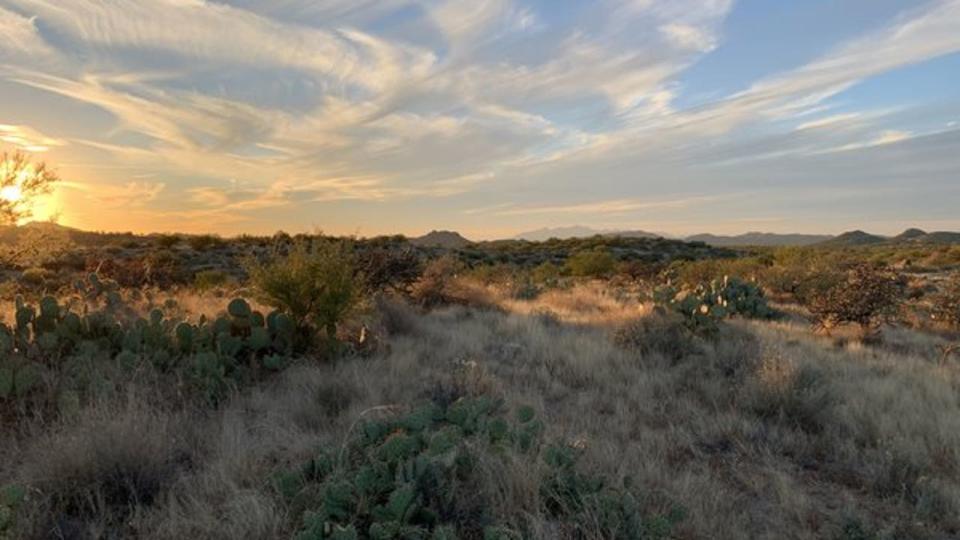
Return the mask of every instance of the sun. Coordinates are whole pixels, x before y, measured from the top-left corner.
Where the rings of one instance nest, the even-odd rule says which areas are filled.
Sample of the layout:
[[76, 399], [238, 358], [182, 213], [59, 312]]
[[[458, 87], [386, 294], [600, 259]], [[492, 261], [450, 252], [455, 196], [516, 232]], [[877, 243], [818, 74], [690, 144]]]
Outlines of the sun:
[[16, 184], [0, 188], [0, 199], [10, 202], [17, 202], [21, 200], [22, 196], [22, 192], [21, 188], [19, 184]]

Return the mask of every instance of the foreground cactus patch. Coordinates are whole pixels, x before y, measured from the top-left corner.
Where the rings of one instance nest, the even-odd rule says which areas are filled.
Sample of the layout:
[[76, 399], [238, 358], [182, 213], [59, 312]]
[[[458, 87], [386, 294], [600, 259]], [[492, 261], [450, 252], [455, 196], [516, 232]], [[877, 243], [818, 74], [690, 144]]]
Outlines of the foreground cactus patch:
[[500, 401], [485, 396], [461, 399], [447, 406], [429, 403], [400, 416], [360, 422], [342, 448], [326, 450], [297, 469], [280, 472], [273, 479], [278, 492], [302, 519], [298, 540], [325, 540], [367, 538], [376, 540], [481, 538], [503, 540], [529, 537], [523, 518], [509, 518], [492, 510], [493, 483], [487, 474], [515, 474], [521, 470], [536, 476], [539, 493], [533, 494], [526, 511], [549, 514], [559, 528], [578, 534], [601, 534], [605, 537], [623, 539], [657, 538], [667, 534], [683, 513], [645, 517], [627, 483], [615, 484], [603, 476], [584, 473], [577, 464], [582, 451], [571, 446], [547, 442], [544, 425], [531, 407], [521, 407], [511, 416]]

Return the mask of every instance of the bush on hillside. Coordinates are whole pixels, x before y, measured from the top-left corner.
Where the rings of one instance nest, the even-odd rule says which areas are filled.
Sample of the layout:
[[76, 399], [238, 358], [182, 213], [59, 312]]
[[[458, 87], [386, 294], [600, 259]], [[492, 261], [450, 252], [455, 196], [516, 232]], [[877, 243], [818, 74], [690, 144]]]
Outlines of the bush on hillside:
[[619, 346], [636, 351], [643, 357], [654, 355], [661, 355], [669, 360], [676, 361], [696, 353], [700, 349], [692, 335], [685, 327], [683, 316], [659, 307], [648, 315], [629, 322], [617, 329], [614, 334], [614, 340]]
[[829, 284], [818, 288], [807, 293], [808, 307], [818, 327], [827, 331], [844, 324], [855, 324], [859, 326], [863, 335], [868, 336], [875, 332], [880, 324], [887, 321], [896, 314], [903, 298], [904, 282], [899, 274], [884, 268], [878, 268], [869, 264], [861, 263], [844, 272], [836, 283], [830, 284], [831, 280], [826, 277], [822, 278]]
[[246, 268], [251, 282], [264, 302], [290, 315], [298, 329], [306, 336], [312, 331], [323, 331], [328, 340], [335, 340], [338, 323], [356, 306], [360, 299], [360, 285], [355, 273], [355, 258], [351, 245], [346, 242], [317, 240], [309, 242], [302, 240], [295, 243], [286, 255], [276, 254], [264, 263], [252, 258], [246, 261]]
[[952, 329], [960, 329], [960, 274], [956, 274], [951, 278], [949, 282], [945, 283], [939, 293], [934, 296], [932, 300], [932, 318]]
[[188, 245], [194, 250], [200, 252], [220, 248], [226, 245], [226, 241], [220, 237], [215, 235], [206, 234], [204, 235], [188, 236], [187, 241]]
[[194, 276], [194, 287], [201, 292], [205, 292], [226, 285], [229, 281], [229, 277], [227, 273], [222, 270], [209, 269], [198, 271]]
[[156, 236], [154, 240], [156, 246], [162, 249], [170, 249], [180, 243], [182, 239], [179, 235], [173, 234], [162, 234]]
[[357, 255], [356, 268], [358, 272], [362, 277], [367, 289], [372, 292], [381, 291], [393, 291], [408, 294], [412, 286], [420, 276], [422, 271], [422, 263], [416, 253], [409, 249], [398, 250], [385, 247], [364, 250]]
[[181, 259], [174, 253], [168, 250], [161, 250], [151, 252], [145, 255], [131, 258], [111, 257], [91, 257], [86, 260], [86, 272], [96, 272], [100, 277], [113, 280], [123, 287], [136, 288], [147, 286], [168, 287], [172, 285], [182, 283], [187, 279], [182, 267]]
[[571, 274], [578, 277], [603, 277], [612, 273], [616, 268], [616, 260], [607, 250], [599, 249], [594, 250], [582, 251], [573, 254], [567, 261], [567, 266]]
[[422, 307], [433, 307], [449, 303], [455, 300], [456, 295], [453, 289], [453, 281], [463, 270], [463, 266], [455, 256], [446, 255], [428, 262], [420, 278], [411, 288], [411, 298]]

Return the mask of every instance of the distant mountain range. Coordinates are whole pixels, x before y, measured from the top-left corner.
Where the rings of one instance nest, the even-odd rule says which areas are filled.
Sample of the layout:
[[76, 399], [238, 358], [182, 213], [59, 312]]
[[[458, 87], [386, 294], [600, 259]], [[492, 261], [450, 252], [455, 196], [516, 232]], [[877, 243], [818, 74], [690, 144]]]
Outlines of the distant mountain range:
[[566, 227], [544, 228], [526, 232], [516, 235], [513, 239], [538, 242], [553, 239], [585, 238], [598, 235], [605, 236], [613, 236], [635, 238], [651, 238], [664, 237], [667, 235], [643, 231], [600, 230], [582, 226], [570, 226]]
[[903, 244], [936, 245], [960, 244], [960, 233], [942, 231], [928, 232], [915, 228], [911, 228], [894, 237], [888, 237], [872, 234], [859, 230], [847, 232], [819, 244], [826, 247], [851, 247], [884, 244], [902, 245]]
[[[701, 242], [716, 247], [758, 246], [763, 247], [786, 246], [803, 246], [820, 245], [826, 247], [847, 247], [862, 246], [886, 243], [891, 244], [902, 244], [906, 243], [927, 245], [942, 244], [960, 244], [960, 232], [928, 232], [915, 228], [911, 228], [896, 236], [890, 237], [871, 234], [860, 230], [850, 231], [836, 236], [811, 234], [750, 232], [738, 235], [718, 235], [706, 233], [689, 236], [680, 239], [691, 242]], [[659, 238], [673, 238], [666, 234], [636, 231], [600, 230], [582, 226], [571, 226], [567, 227], [544, 228], [519, 234], [513, 238], [531, 241], [544, 241], [553, 238], [563, 239], [589, 237], [597, 235], [607, 236]]]
[[827, 235], [785, 234], [754, 232], [749, 232], [744, 234], [733, 236], [723, 236], [708, 234], [700, 234], [684, 238], [688, 241], [700, 241], [712, 246], [721, 247], [746, 246], [805, 246], [830, 241], [834, 237]]
[[[715, 247], [750, 246], [795, 246], [810, 245], [830, 240], [832, 236], [824, 235], [783, 234], [751, 232], [734, 236], [727, 236], [708, 234], [700, 234], [679, 239], [687, 241], [699, 241]], [[544, 228], [519, 234], [514, 238], [531, 241], [544, 241], [553, 238], [562, 239], [588, 237], [597, 235], [608, 236], [654, 238], [660, 237], [667, 238], [676, 238], [664, 233], [657, 233], [642, 231], [599, 230], [583, 226], [572, 226], [568, 227]]]

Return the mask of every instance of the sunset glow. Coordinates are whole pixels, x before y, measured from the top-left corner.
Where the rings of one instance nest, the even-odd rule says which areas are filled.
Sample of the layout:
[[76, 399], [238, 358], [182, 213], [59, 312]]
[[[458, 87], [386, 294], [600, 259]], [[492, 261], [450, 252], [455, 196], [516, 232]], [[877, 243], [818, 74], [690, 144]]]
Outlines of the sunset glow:
[[16, 185], [12, 186], [8, 186], [0, 189], [0, 199], [12, 202], [16, 202], [20, 200], [22, 195], [20, 187], [21, 186]]
[[960, 99], [955, 91], [960, 65], [960, 0], [846, 0], [841, 11], [829, 0], [790, 3], [723, 0], [615, 0], [552, 2], [541, 0], [424, 0], [348, 1], [0, 0], [0, 149], [28, 151], [55, 166], [62, 177], [63, 222], [84, 228], [237, 233], [312, 230], [365, 235], [453, 228], [473, 238], [496, 238], [535, 228], [584, 225], [599, 229], [642, 229], [673, 234], [749, 231], [832, 233], [860, 227], [891, 234], [908, 226], [960, 229], [956, 208], [960, 198]]

